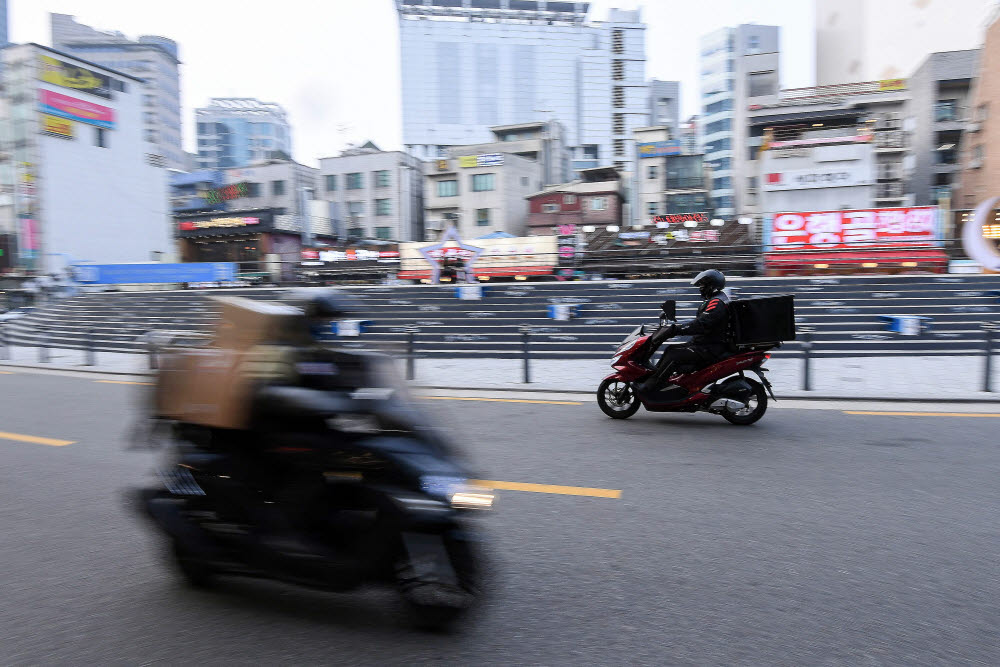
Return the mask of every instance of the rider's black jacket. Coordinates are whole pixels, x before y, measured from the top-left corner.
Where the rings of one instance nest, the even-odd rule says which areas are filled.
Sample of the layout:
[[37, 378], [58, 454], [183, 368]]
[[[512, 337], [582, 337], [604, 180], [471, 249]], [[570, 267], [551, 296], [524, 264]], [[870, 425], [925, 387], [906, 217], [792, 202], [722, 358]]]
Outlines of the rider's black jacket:
[[726, 345], [728, 336], [730, 299], [726, 293], [720, 291], [704, 301], [698, 310], [696, 316], [693, 320], [677, 325], [674, 331], [674, 335], [692, 335], [692, 344], [697, 346], [716, 347]]

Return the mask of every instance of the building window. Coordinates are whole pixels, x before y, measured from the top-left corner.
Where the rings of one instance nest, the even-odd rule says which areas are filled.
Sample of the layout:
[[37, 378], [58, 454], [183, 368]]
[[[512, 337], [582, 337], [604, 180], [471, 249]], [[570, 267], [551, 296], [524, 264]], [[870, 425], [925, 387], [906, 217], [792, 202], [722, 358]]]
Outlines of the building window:
[[442, 180], [437, 182], [437, 197], [451, 197], [458, 196], [458, 180]]
[[337, 176], [333, 174], [325, 175], [325, 183], [326, 191], [331, 192], [337, 190]]
[[625, 50], [624, 30], [613, 30], [612, 35], [612, 52], [616, 54], [623, 54]]
[[528, 177], [521, 176], [521, 183], [522, 187], [526, 187], [529, 185], [529, 181]]
[[255, 198], [260, 196], [260, 189], [261, 183], [249, 182], [246, 184], [247, 188], [247, 198]]
[[281, 196], [285, 194], [285, 181], [281, 180], [272, 181], [271, 185], [272, 195], [275, 196]]
[[647, 215], [654, 216], [659, 214], [659, 206], [658, 202], [647, 202]]
[[364, 227], [350, 227], [347, 231], [348, 238], [353, 239], [361, 239], [364, 235]]
[[490, 209], [476, 209], [476, 222], [477, 226], [490, 226]]
[[759, 51], [760, 47], [760, 40], [759, 36], [751, 35], [748, 39], [748, 52], [753, 53]]
[[593, 211], [602, 211], [607, 209], [607, 199], [604, 197], [595, 197], [590, 199], [590, 209]]
[[495, 187], [495, 174], [491, 173], [485, 174], [476, 174], [472, 175], [472, 192], [494, 191]]
[[348, 173], [346, 176], [346, 189], [350, 190], [361, 189], [363, 188], [363, 173]]
[[940, 122], [953, 121], [957, 119], [958, 111], [957, 100], [952, 99], [950, 100], [940, 100], [935, 105], [935, 121]]
[[95, 132], [94, 136], [94, 140], [95, 146], [103, 148], [109, 148], [109, 134], [105, 129], [101, 128], [94, 128]]
[[352, 201], [348, 203], [348, 217], [352, 219], [361, 218], [364, 214], [364, 210], [365, 202], [361, 201]]
[[392, 240], [392, 227], [376, 227], [375, 230], [376, 234], [376, 238], [380, 240]]
[[658, 175], [658, 170], [656, 165], [652, 165], [647, 168], [647, 179], [656, 179]]
[[985, 152], [985, 148], [983, 144], [981, 144], [974, 147], [972, 155], [973, 161], [972, 167], [975, 168], [981, 167], [984, 157]]
[[563, 195], [563, 204], [575, 204], [577, 199], [576, 195], [571, 194]]
[[376, 216], [386, 216], [391, 215], [391, 199], [375, 199], [375, 212]]
[[144, 102], [144, 106], [156, 106], [157, 103], [155, 95], [147, 94], [143, 94]]
[[380, 170], [375, 172], [375, 187], [379, 188], [388, 187], [390, 186], [390, 171], [386, 170]]
[[147, 128], [144, 131], [145, 140], [148, 142], [155, 143], [157, 140], [157, 134], [155, 130]]
[[119, 92], [123, 92], [123, 93], [127, 92], [127, 86], [125, 82], [120, 80], [115, 79], [111, 79], [111, 87], [115, 90]]
[[555, 213], [560, 211], [560, 205], [553, 203], [547, 203], [542, 205], [542, 213]]
[[157, 121], [157, 117], [155, 113], [151, 112], [144, 112], [144, 123], [149, 124], [155, 124]]

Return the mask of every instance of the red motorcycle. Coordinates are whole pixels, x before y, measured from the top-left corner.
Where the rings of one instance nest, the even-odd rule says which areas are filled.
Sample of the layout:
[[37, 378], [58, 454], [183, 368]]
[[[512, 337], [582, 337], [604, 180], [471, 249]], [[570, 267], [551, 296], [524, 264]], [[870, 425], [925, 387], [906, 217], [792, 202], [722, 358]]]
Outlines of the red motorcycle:
[[[625, 419], [633, 415], [643, 406], [650, 412], [707, 412], [720, 415], [732, 424], [749, 425], [758, 421], [765, 413], [769, 397], [775, 400], [771, 385], [765, 376], [763, 364], [772, 356], [767, 352], [780, 344], [776, 343], [740, 347], [712, 365], [689, 373], [677, 373], [668, 378], [667, 385], [651, 391], [640, 390], [639, 385], [655, 371], [650, 359], [655, 350], [650, 345], [652, 334], [642, 325], [633, 331], [616, 350], [610, 365], [617, 371], [603, 380], [597, 392], [598, 404], [604, 413], [613, 419]], [[661, 325], [669, 319], [666, 312], [660, 319]], [[748, 373], [756, 375], [759, 380], [747, 377]], [[671, 303], [664, 303], [665, 312]]]

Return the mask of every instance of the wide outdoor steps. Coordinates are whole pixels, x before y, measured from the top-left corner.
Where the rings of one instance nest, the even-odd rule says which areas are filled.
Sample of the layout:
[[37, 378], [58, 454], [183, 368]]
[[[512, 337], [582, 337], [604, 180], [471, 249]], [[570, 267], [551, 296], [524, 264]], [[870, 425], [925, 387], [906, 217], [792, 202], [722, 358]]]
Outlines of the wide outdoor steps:
[[[454, 286], [344, 287], [358, 300], [363, 311], [357, 317], [374, 322], [359, 339], [343, 339], [346, 345], [372, 347], [398, 352], [406, 349], [408, 327], [417, 327], [416, 344], [420, 355], [450, 357], [508, 357], [522, 354], [521, 326], [531, 325], [531, 354], [551, 358], [606, 357], [629, 331], [640, 324], [656, 322], [662, 300], [677, 299], [679, 319], [692, 317], [700, 299], [686, 281], [638, 281], [632, 282], [514, 283], [484, 284], [485, 296], [481, 301], [457, 300]], [[983, 350], [982, 323], [1000, 320], [1000, 276], [873, 276], [831, 278], [735, 279], [730, 282], [735, 298], [794, 293], [798, 323], [813, 328], [816, 354], [971, 354]], [[143, 334], [152, 331], [208, 332], [216, 316], [207, 295], [233, 294], [259, 299], [279, 299], [284, 290], [246, 290], [100, 293], [84, 295], [48, 305], [5, 325], [8, 340], [15, 344], [75, 348], [87, 346], [89, 336], [97, 350], [141, 353], [148, 347]], [[887, 331], [882, 315], [917, 315], [930, 318], [929, 329], [917, 336], [903, 336]], [[547, 317], [548, 304], [573, 303], [580, 306], [575, 320], [555, 321]], [[800, 347], [792, 342], [782, 351], [795, 353]]]

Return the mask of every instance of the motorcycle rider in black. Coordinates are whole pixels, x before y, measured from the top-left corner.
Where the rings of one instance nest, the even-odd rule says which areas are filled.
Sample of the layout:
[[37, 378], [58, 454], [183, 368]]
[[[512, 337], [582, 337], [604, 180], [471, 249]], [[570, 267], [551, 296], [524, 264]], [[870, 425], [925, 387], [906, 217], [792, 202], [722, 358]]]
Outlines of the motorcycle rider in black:
[[692, 336], [691, 342], [681, 346], [673, 346], [662, 354], [652, 375], [639, 385], [640, 390], [648, 392], [661, 388], [664, 380], [673, 373], [683, 369], [695, 369], [705, 367], [722, 358], [726, 352], [729, 321], [729, 296], [722, 291], [725, 286], [725, 277], [719, 270], [711, 269], [699, 273], [690, 284], [699, 288], [703, 301], [694, 320], [679, 324], [672, 323], [659, 329], [653, 334], [651, 342], [654, 351], [668, 339], [679, 334]]

